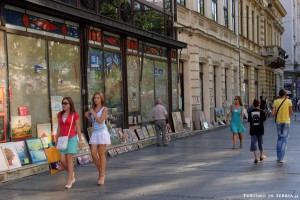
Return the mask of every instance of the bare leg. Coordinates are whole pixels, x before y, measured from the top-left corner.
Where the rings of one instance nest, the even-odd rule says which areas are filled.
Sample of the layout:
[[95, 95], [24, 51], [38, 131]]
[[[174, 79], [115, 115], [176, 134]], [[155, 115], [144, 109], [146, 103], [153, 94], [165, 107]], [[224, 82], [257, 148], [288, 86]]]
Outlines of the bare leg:
[[242, 133], [238, 133], [240, 142], [240, 148], [242, 148], [242, 142], [243, 138], [242, 135], [243, 137]]
[[232, 149], [235, 149], [236, 147], [236, 133], [233, 133], [232, 135], [233, 145]]
[[66, 154], [67, 161], [67, 165], [68, 177], [67, 185], [71, 185], [73, 183], [74, 173], [74, 167], [73, 158], [73, 154]]
[[100, 161], [100, 166], [99, 181], [102, 181], [104, 183], [105, 172], [106, 166], [106, 157], [105, 153], [107, 145], [105, 144], [101, 145], [99, 145], [98, 152], [99, 157]]
[[62, 165], [66, 171], [68, 171], [67, 158], [66, 154], [60, 154], [60, 160]]
[[101, 172], [100, 161], [98, 154], [98, 145], [96, 145], [92, 144], [91, 147], [91, 153], [93, 161], [98, 171], [99, 175], [100, 175]]

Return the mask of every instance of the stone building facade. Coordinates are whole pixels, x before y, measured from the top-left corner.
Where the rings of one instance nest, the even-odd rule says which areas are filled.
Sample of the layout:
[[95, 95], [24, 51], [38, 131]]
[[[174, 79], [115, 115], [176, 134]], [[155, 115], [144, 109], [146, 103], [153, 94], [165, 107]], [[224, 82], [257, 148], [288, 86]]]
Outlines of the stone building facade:
[[177, 30], [178, 40], [187, 43], [187, 48], [179, 52], [179, 68], [181, 80], [181, 98], [180, 105], [184, 113], [185, 118], [189, 118], [195, 120], [195, 112], [204, 111], [205, 120], [209, 122], [215, 121], [215, 113], [213, 109], [223, 107], [227, 112], [235, 96], [240, 95], [246, 107], [250, 105], [254, 98], [261, 96], [269, 100], [275, 96], [283, 85], [283, 71], [285, 51], [281, 48], [282, 44], [281, 38], [284, 31], [281, 20], [286, 14], [285, 10], [278, 1], [265, 1], [251, 0], [247, 1], [227, 0], [201, 0], [197, 1], [187, 0], [177, 0], [177, 12], [175, 26]]

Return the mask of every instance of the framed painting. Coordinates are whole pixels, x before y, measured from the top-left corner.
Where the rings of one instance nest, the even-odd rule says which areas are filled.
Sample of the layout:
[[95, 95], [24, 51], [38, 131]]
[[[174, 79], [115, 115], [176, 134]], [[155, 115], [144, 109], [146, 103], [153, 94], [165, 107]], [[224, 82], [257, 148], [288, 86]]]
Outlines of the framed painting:
[[45, 162], [47, 162], [47, 159], [42, 142], [40, 138], [32, 138], [30, 139], [25, 139], [26, 143], [32, 163]]
[[50, 147], [49, 146], [49, 145], [51, 142], [52, 141], [51, 136], [51, 123], [46, 123], [44, 124], [37, 124], [37, 135], [40, 139], [41, 138], [44, 148]]
[[90, 154], [85, 154], [87, 155], [83, 155], [78, 157], [77, 158], [79, 165], [83, 165], [88, 163], [93, 162], [92, 158]]
[[147, 130], [146, 126], [142, 126], [142, 131], [145, 138], [149, 138], [150, 136]]
[[182, 132], [183, 130], [183, 126], [181, 117], [181, 113], [179, 112], [172, 112], [172, 117], [174, 126], [175, 132]]
[[[82, 132], [81, 136], [82, 142], [83, 140], [83, 145], [81, 149], [80, 148], [78, 144], [78, 153], [82, 154], [85, 153], [89, 153], [91, 152], [89, 144], [87, 141], [87, 140], [84, 134]], [[77, 138], [79, 142], [79, 135], [77, 135]]]
[[224, 108], [214, 108], [215, 114], [216, 122], [223, 121], [224, 123], [225, 119], [225, 115]]
[[148, 133], [150, 137], [155, 137], [155, 133], [152, 125], [151, 124], [147, 124], [146, 126]]
[[[61, 96], [51, 96], [51, 108], [52, 124], [52, 135], [55, 136], [57, 133], [58, 122], [57, 118], [57, 114], [62, 110], [62, 106], [61, 103], [63, 99], [63, 97]], [[56, 138], [56, 137], [52, 137], [55, 138]], [[55, 140], [54, 142], [56, 142]]]
[[127, 143], [127, 139], [126, 134], [125, 135], [122, 129], [123, 128], [115, 128], [120, 140], [120, 143], [123, 144]]
[[136, 130], [135, 128], [135, 132], [138, 137], [139, 140], [141, 140], [145, 139], [145, 137], [143, 133], [141, 128], [137, 128]]
[[16, 149], [18, 155], [21, 162], [21, 165], [24, 165], [32, 163], [31, 161], [27, 147], [25, 143], [25, 141], [16, 141], [18, 142], [13, 142], [14, 145]]
[[108, 132], [110, 133], [111, 145], [115, 145], [120, 144], [120, 142], [118, 134], [115, 128], [108, 128]]
[[32, 137], [31, 122], [31, 116], [29, 115], [27, 116], [11, 116], [11, 132], [12, 140], [15, 141], [23, 140]]
[[5, 155], [2, 147], [0, 147], [0, 172], [6, 171], [9, 170], [9, 166]]
[[129, 129], [123, 129], [125, 136], [126, 134], [127, 141], [128, 143], [133, 142], [132, 131]]
[[2, 143], [1, 146], [2, 147], [9, 166], [9, 169], [13, 169], [18, 168], [22, 166], [17, 152], [15, 147], [12, 141], [8, 143]]

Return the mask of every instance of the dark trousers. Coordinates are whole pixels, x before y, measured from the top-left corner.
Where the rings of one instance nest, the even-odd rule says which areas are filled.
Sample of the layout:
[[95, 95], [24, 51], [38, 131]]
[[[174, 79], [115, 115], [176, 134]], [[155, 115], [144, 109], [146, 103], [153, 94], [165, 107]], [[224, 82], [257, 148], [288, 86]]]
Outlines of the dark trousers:
[[166, 144], [167, 142], [167, 137], [166, 139], [167, 134], [166, 127], [166, 120], [164, 119], [160, 119], [162, 120], [155, 120], [154, 123], [156, 131], [157, 141], [158, 144], [163, 144], [161, 143]]

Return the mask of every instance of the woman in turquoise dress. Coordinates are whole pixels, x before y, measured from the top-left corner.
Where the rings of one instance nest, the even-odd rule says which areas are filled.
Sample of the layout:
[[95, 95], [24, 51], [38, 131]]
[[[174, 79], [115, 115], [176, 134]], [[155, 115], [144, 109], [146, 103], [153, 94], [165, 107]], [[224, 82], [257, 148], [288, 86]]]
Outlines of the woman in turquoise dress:
[[[240, 148], [242, 148], [242, 141], [243, 137], [242, 133], [243, 133], [246, 131], [244, 125], [243, 127], [243, 123], [244, 109], [243, 104], [240, 96], [236, 96], [234, 99], [234, 105], [232, 106], [230, 111], [227, 117], [227, 127], [230, 121], [230, 129], [232, 133], [233, 145], [232, 149], [236, 149], [237, 148], [236, 145], [237, 138], [236, 137], [238, 133], [240, 144]], [[229, 118], [230, 120], [228, 120]]]

